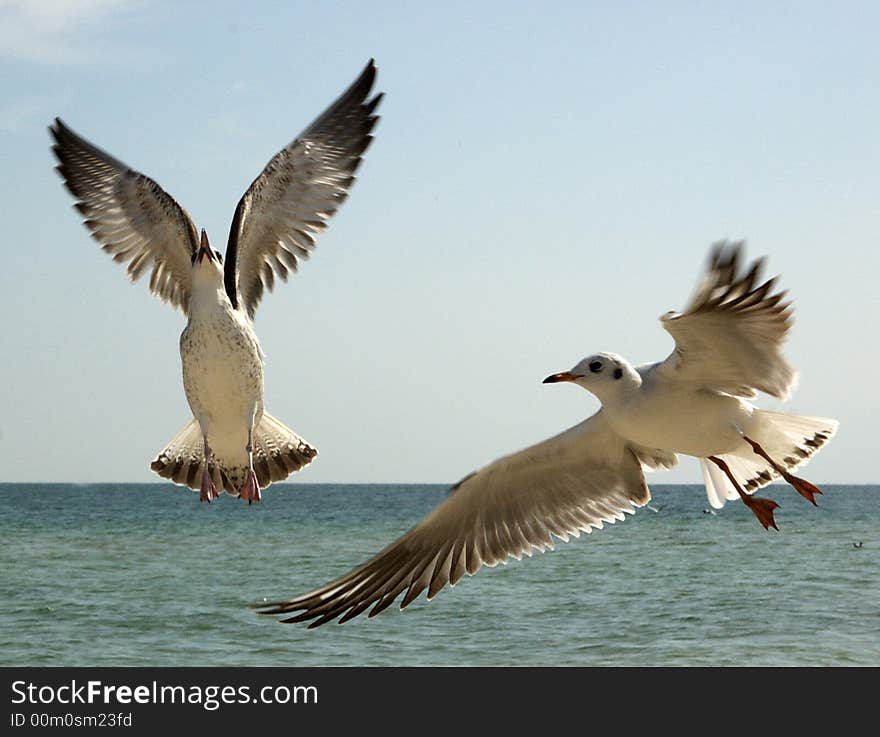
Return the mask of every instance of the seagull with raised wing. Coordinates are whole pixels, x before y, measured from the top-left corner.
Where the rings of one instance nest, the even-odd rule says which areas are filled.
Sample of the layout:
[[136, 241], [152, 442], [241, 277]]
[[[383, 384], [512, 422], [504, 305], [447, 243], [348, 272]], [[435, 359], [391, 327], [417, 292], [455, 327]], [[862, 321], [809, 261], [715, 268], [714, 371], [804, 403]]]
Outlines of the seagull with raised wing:
[[194, 417], [154, 459], [150, 468], [160, 475], [199, 491], [201, 501], [211, 501], [222, 491], [252, 502], [261, 500], [261, 489], [310, 464], [318, 451], [264, 409], [264, 356], [253, 327], [254, 315], [265, 288], [272, 290], [276, 276], [284, 280], [315, 247], [315, 238], [347, 196], [378, 117], [374, 113], [382, 94], [369, 98], [377, 70], [372, 59], [354, 83], [290, 144], [274, 156], [239, 201], [232, 222], [225, 259], [210, 245], [204, 228], [200, 236], [186, 211], [152, 179], [132, 169], [79, 136], [58, 119], [50, 129], [59, 171], [92, 235], [135, 282], [149, 270], [149, 291], [185, 313], [189, 319], [180, 339], [184, 391]]
[[355, 570], [301, 597], [256, 606], [262, 614], [295, 614], [282, 622], [311, 621], [312, 628], [337, 618], [344, 623], [368, 609], [374, 617], [403, 593], [402, 609], [427, 589], [429, 599], [468, 573], [553, 547], [555, 537], [562, 541], [622, 519], [651, 500], [643, 470], [674, 467], [679, 453], [700, 458], [709, 502], [715, 509], [737, 496], [753, 511], [765, 529], [776, 526], [773, 516], [777, 503], [752, 493], [780, 476], [814, 504], [819, 488], [791, 474], [833, 436], [839, 424], [834, 420], [764, 411], [747, 402], [761, 391], [785, 399], [797, 378], [780, 350], [791, 323], [792, 309], [774, 289], [775, 279], [760, 284], [761, 260], [741, 270], [742, 243], [721, 243], [713, 249], [705, 277], [684, 313], [667, 313], [660, 320], [675, 341], [675, 350], [663, 361], [635, 367], [617, 354], [604, 352], [586, 357], [570, 370], [548, 376], [544, 383], [571, 382], [596, 395], [603, 407], [587, 420], [545, 441], [492, 463], [456, 483], [447, 498], [410, 531]]

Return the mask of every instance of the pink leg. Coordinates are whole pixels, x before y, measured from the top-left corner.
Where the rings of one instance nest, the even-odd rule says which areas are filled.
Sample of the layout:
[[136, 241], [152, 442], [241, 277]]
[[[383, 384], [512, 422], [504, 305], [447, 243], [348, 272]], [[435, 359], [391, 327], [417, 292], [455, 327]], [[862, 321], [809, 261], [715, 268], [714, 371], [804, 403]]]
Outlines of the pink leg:
[[203, 435], [204, 447], [204, 453], [205, 463], [201, 479], [200, 490], [200, 502], [210, 502], [215, 498], [219, 498], [219, 494], [209, 472], [208, 468], [212, 453], [208, 444], [207, 436]]
[[740, 496], [742, 501], [755, 515], [766, 531], [771, 525], [774, 529], [778, 530], [773, 514], [773, 510], [780, 506], [775, 501], [765, 498], [746, 494], [730, 470], [726, 463], [720, 458], [713, 456], [707, 458], [720, 468], [727, 476]]
[[253, 467], [253, 459], [252, 430], [249, 430], [247, 450], [249, 458], [249, 468], [247, 473], [245, 482], [239, 492], [240, 498], [247, 500], [249, 504], [261, 501], [260, 487]]
[[815, 494], [822, 494], [821, 490], [817, 487], [804, 479], [800, 478], [788, 473], [785, 469], [774, 461], [758, 443], [745, 436], [744, 440], [751, 446], [754, 452], [768, 462], [783, 478], [788, 483], [797, 491], [815, 506], [818, 506], [815, 499]]

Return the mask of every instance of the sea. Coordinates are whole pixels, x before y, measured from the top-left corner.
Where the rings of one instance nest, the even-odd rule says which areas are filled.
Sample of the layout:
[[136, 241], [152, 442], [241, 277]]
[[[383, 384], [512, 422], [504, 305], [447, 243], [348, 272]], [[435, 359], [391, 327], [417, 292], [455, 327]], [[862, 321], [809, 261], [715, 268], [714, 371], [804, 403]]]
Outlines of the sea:
[[0, 666], [880, 666], [880, 485], [826, 485], [816, 508], [785, 486], [772, 485], [761, 492], [782, 504], [775, 514], [780, 531], [765, 531], [741, 502], [711, 511], [702, 486], [653, 485], [651, 504], [625, 520], [556, 546], [555, 550], [467, 576], [429, 602], [423, 596], [402, 612], [394, 605], [372, 620], [363, 615], [343, 625], [332, 623], [313, 630], [256, 613], [249, 605], [300, 595], [348, 571], [404, 533], [445, 497], [447, 485], [276, 484], [265, 490], [262, 503], [251, 506], [226, 494], [210, 505], [199, 503], [198, 494], [166, 484], [0, 484]]

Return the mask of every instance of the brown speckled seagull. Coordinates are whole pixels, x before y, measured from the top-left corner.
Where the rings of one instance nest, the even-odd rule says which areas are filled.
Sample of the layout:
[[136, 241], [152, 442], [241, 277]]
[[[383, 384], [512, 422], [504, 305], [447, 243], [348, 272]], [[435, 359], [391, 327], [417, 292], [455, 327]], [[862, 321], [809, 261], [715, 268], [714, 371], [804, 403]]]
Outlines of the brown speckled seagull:
[[150, 270], [149, 291], [189, 316], [180, 340], [184, 390], [194, 417], [154, 459], [150, 468], [161, 476], [200, 491], [200, 501], [211, 501], [222, 490], [251, 502], [261, 500], [260, 490], [311, 463], [318, 451], [289, 428], [263, 410], [264, 358], [252, 321], [265, 287], [272, 290], [276, 274], [283, 281], [314, 248], [315, 238], [347, 196], [378, 117], [374, 113], [382, 94], [369, 98], [377, 70], [371, 59], [357, 80], [295, 140], [273, 157], [239, 201], [231, 226], [225, 262], [219, 252], [211, 249], [204, 228], [200, 236], [185, 210], [154, 181], [84, 140], [58, 119], [50, 129], [59, 171], [92, 235], [118, 263], [128, 263], [127, 272], [133, 282]]

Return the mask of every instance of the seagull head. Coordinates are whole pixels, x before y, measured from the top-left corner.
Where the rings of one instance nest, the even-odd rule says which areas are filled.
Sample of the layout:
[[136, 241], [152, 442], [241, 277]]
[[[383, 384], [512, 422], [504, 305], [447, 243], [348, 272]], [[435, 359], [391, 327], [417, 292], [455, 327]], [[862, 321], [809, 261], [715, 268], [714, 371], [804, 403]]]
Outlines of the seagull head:
[[198, 249], [192, 253], [191, 258], [193, 273], [201, 279], [209, 279], [216, 282], [217, 275], [222, 280], [223, 275], [222, 262], [222, 255], [217, 251], [212, 250], [209, 243], [206, 231], [202, 229], [201, 234], [200, 245]]
[[613, 353], [602, 352], [586, 357], [574, 366], [571, 370], [553, 374], [544, 379], [543, 383], [572, 382], [589, 391], [603, 401], [617, 395], [622, 389], [636, 386], [641, 383], [640, 376], [630, 364], [623, 358]]

